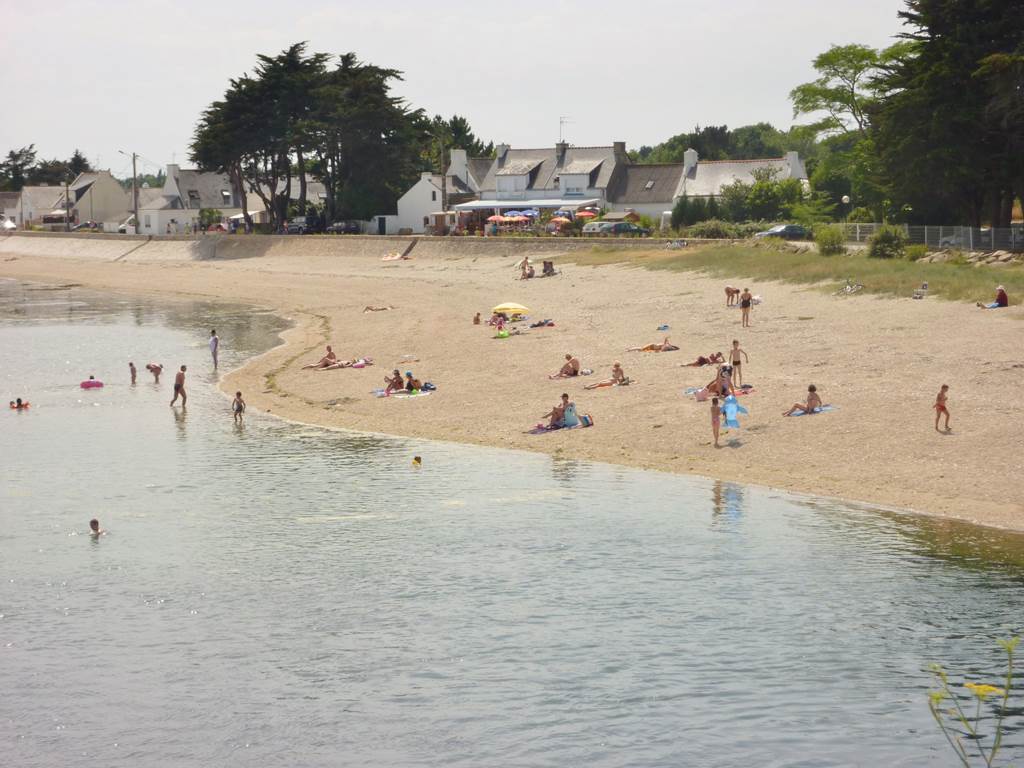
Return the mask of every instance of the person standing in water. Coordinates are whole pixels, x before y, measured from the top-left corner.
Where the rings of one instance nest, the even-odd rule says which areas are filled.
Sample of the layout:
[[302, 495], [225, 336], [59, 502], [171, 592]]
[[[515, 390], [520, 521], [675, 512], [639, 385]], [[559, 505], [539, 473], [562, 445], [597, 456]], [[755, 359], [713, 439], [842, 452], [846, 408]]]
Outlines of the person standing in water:
[[174, 406], [179, 396], [181, 397], [181, 406], [186, 406], [187, 396], [185, 389], [185, 373], [187, 369], [186, 365], [181, 365], [179, 372], [175, 374], [174, 391], [174, 395], [169, 405]]
[[246, 407], [241, 391], [236, 391], [234, 399], [232, 403], [233, 417], [236, 424], [241, 423], [243, 419], [243, 415]]
[[135, 366], [133, 362], [129, 362], [130, 377], [131, 379], [131, 385], [135, 385], [137, 377], [137, 371]]
[[215, 370], [216, 368], [217, 370], [218, 364], [219, 338], [216, 333], [215, 329], [212, 329], [210, 333], [209, 346]]
[[101, 530], [100, 525], [98, 519], [90, 519], [90, 536], [97, 537], [105, 533], [105, 531]]
[[160, 376], [163, 370], [163, 365], [150, 362], [145, 366], [148, 371], [154, 376], [154, 383], [159, 384]]

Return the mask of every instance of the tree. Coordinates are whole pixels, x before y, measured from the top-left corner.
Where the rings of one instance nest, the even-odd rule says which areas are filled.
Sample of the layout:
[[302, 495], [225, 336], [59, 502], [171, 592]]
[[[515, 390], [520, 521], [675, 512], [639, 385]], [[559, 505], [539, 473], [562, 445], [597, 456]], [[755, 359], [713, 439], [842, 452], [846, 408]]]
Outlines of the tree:
[[912, 209], [911, 218], [918, 221], [966, 221], [977, 227], [987, 218], [994, 226], [1008, 226], [1015, 185], [1019, 188], [1020, 152], [1014, 153], [1015, 137], [1019, 137], [1019, 123], [1004, 121], [1006, 113], [992, 103], [1006, 104], [995, 96], [1009, 92], [1011, 105], [1016, 97], [1011, 74], [1008, 91], [1001, 88], [999, 75], [1014, 71], [998, 65], [1019, 52], [1024, 21], [1024, 4], [1010, 0], [971, 3], [936, 0], [907, 0], [907, 9], [899, 14], [909, 28], [902, 53], [886, 68], [877, 85], [882, 94], [876, 107], [869, 111], [875, 144], [897, 207]]
[[84, 155], [79, 149], [75, 149], [72, 156], [67, 163], [69, 170], [73, 176], [77, 176], [82, 173], [94, 171], [92, 166]]
[[721, 215], [720, 207], [716, 196], [713, 195], [708, 198], [705, 213], [705, 219], [719, 219]]
[[688, 217], [689, 199], [685, 193], [677, 199], [673, 207], [671, 217], [671, 228], [678, 229], [685, 226]]
[[74, 178], [75, 174], [71, 172], [69, 165], [66, 161], [55, 159], [39, 161], [35, 166], [28, 170], [27, 183], [31, 185], [47, 185], [51, 186], [60, 185]]
[[36, 153], [34, 143], [16, 150], [10, 150], [0, 166], [0, 189], [19, 191], [25, 186], [29, 170], [36, 164]]

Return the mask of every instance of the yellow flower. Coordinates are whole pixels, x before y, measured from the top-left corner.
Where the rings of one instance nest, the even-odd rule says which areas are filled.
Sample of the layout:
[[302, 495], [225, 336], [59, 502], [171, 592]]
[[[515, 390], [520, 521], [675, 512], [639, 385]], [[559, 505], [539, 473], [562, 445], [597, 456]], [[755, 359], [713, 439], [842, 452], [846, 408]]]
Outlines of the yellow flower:
[[965, 687], [969, 689], [972, 693], [980, 699], [985, 699], [987, 696], [995, 694], [1000, 696], [1005, 695], [1004, 689], [992, 685], [971, 683], [965, 683]]

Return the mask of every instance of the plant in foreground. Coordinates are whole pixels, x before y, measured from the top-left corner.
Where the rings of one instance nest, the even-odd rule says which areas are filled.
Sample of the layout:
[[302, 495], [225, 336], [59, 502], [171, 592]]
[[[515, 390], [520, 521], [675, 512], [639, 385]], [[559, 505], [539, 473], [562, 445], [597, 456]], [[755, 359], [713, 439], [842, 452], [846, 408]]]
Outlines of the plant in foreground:
[[[1013, 656], [1021, 638], [1015, 637], [1009, 640], [1000, 640], [999, 644], [1007, 653], [1007, 670], [1004, 687], [968, 682], [962, 686], [969, 691], [969, 695], [958, 694], [951, 688], [946, 671], [937, 663], [930, 667], [937, 681], [938, 689], [929, 693], [929, 709], [947, 741], [963, 766], [980, 765], [991, 768], [1002, 744], [1004, 717], [1007, 712], [1013, 679]], [[979, 732], [982, 705], [989, 697], [996, 700], [997, 715], [990, 743], [987, 735]], [[969, 700], [974, 698], [975, 710], [972, 718], [964, 712], [964, 705], [969, 709], [969, 703], [961, 704], [961, 699]]]

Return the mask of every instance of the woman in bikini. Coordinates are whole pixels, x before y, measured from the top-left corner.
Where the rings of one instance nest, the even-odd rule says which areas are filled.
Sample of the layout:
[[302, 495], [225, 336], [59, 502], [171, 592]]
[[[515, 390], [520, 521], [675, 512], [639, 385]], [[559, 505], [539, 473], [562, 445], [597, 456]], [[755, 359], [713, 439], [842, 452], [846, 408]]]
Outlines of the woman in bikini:
[[585, 386], [584, 389], [589, 390], [606, 387], [629, 384], [629, 379], [625, 375], [620, 363], [614, 361], [612, 371], [611, 379], [604, 380]]
[[652, 352], [662, 352], [675, 351], [679, 349], [679, 347], [671, 344], [668, 337], [665, 337], [662, 343], [655, 343], [640, 347], [629, 348], [625, 351], [631, 352], [633, 351]]
[[303, 366], [303, 369], [312, 369], [325, 368], [334, 364], [337, 362], [337, 358], [330, 345], [327, 345], [326, 349], [326, 353], [320, 360], [315, 363]]
[[693, 362], [685, 364], [680, 364], [681, 367], [702, 367], [708, 365], [720, 363], [724, 363], [724, 355], [720, 352], [716, 352], [709, 356], [700, 356]]
[[802, 403], [796, 403], [787, 411], [782, 414], [784, 416], [793, 416], [797, 411], [807, 414], [811, 414], [815, 413], [821, 408], [823, 404], [816, 390], [816, 386], [812, 384], [808, 388], [808, 392], [806, 404]]

